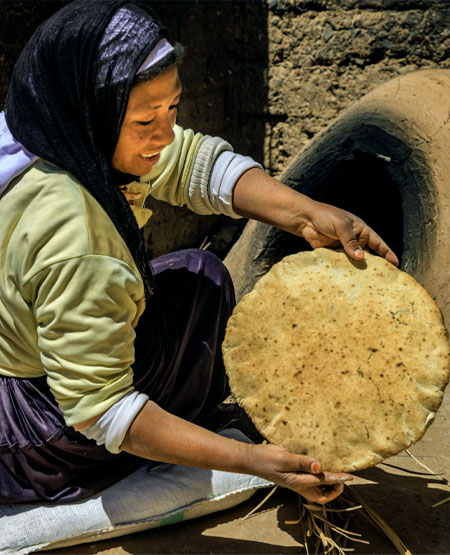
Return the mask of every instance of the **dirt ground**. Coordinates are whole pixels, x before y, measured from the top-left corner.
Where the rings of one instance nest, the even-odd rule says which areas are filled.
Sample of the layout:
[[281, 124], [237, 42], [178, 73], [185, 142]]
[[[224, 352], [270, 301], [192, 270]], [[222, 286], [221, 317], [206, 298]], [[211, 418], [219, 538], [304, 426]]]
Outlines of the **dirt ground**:
[[[435, 421], [422, 440], [409, 450], [412, 454], [440, 476], [431, 476], [404, 452], [373, 468], [358, 472], [351, 487], [386, 521], [407, 546], [413, 555], [438, 554], [450, 554], [450, 501], [435, 508], [433, 504], [450, 497], [450, 487], [441, 482], [441, 478], [450, 479], [450, 388]], [[285, 523], [297, 519], [299, 515], [297, 496], [287, 490], [279, 489], [255, 514], [246, 520], [241, 519], [267, 495], [267, 490], [260, 491], [249, 500], [235, 508], [198, 519], [124, 537], [58, 550], [60, 554], [106, 554], [110, 555], [131, 554], [254, 554], [285, 554], [304, 553], [299, 525]], [[398, 552], [387, 538], [365, 520], [360, 511], [354, 511], [348, 530], [360, 533], [367, 544], [353, 543], [347, 547], [355, 547], [354, 554], [389, 554]]]

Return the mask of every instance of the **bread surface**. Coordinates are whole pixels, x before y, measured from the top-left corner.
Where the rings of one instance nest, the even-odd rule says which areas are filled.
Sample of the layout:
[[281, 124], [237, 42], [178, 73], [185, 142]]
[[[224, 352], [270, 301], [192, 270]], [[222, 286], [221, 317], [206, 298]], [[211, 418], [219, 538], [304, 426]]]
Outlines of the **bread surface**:
[[232, 392], [259, 430], [270, 442], [285, 446], [292, 452], [316, 457], [327, 471], [352, 471], [372, 466], [401, 451], [420, 439], [432, 421], [441, 403], [450, 373], [449, 343], [441, 312], [426, 290], [409, 275], [377, 256], [366, 254], [364, 261], [352, 261], [345, 253], [324, 249], [290, 255], [274, 266], [238, 304], [229, 321], [223, 346], [224, 360]]

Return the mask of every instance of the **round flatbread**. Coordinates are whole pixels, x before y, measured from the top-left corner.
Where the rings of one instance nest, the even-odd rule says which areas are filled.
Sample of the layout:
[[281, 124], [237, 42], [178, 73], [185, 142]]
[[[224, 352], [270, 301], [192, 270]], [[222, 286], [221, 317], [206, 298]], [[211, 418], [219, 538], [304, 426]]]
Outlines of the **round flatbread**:
[[440, 310], [425, 289], [410, 276], [379, 257], [367, 254], [363, 261], [353, 261], [344, 253], [323, 248], [286, 257], [273, 267], [239, 303], [229, 321], [223, 346], [224, 360], [232, 392], [262, 435], [273, 443], [285, 446], [292, 452], [316, 457], [327, 471], [352, 471], [372, 466], [401, 451], [420, 439], [434, 418], [450, 376], [450, 362], [448, 336]]

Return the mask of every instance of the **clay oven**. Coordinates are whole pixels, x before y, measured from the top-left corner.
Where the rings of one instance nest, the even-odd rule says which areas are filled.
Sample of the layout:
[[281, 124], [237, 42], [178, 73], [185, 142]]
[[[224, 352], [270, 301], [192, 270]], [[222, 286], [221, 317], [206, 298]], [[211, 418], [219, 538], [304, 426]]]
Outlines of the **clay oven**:
[[[412, 72], [391, 80], [375, 89], [346, 111], [304, 149], [281, 176], [281, 180], [292, 187], [318, 200], [336, 205], [356, 213], [376, 229], [401, 258], [401, 268], [414, 276], [435, 298], [443, 313], [448, 326], [450, 322], [449, 278], [450, 272], [450, 156], [450, 70], [431, 69]], [[306, 242], [263, 224], [253, 222], [248, 224], [239, 240], [235, 243], [226, 260], [236, 285], [238, 298], [250, 289], [256, 280], [285, 255], [309, 248]]]

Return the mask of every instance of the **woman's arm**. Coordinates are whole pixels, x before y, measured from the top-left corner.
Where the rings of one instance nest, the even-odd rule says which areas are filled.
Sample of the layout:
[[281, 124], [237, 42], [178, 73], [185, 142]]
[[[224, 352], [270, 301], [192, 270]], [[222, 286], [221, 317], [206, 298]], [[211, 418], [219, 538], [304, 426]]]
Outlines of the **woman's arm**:
[[360, 259], [364, 257], [363, 249], [368, 247], [393, 264], [398, 266], [398, 260], [396, 256], [383, 240], [371, 228], [355, 215], [330, 205], [318, 202], [296, 191], [272, 178], [259, 169], [253, 168], [244, 173], [236, 183], [233, 193], [233, 207], [236, 212], [244, 217], [258, 220], [272, 225], [278, 228], [303, 237], [310, 243], [313, 248], [324, 247], [335, 247], [342, 243], [345, 250], [350, 256], [356, 259]]
[[173, 415], [164, 410], [152, 401], [148, 401], [132, 423], [125, 436], [121, 449], [137, 456], [159, 461], [259, 476], [301, 494], [311, 501], [321, 503], [329, 502], [340, 494], [345, 481], [351, 480], [351, 476], [343, 473], [322, 473], [320, 463], [311, 457], [292, 454], [280, 446], [262, 444], [258, 445], [242, 443], [219, 435]]
[[[342, 491], [344, 482], [352, 480], [351, 476], [345, 473], [322, 472], [320, 463], [312, 457], [292, 454], [286, 449], [280, 446], [264, 444], [257, 445], [244, 443], [224, 437], [178, 417], [164, 410], [149, 399], [129, 426], [120, 445], [120, 449], [140, 457], [162, 462], [233, 472], [256, 475], [301, 494], [311, 502], [326, 503], [337, 497]], [[86, 433], [88, 427], [103, 416], [99, 416], [74, 426], [75, 430]], [[96, 439], [90, 434], [86, 434], [90, 439]]]

